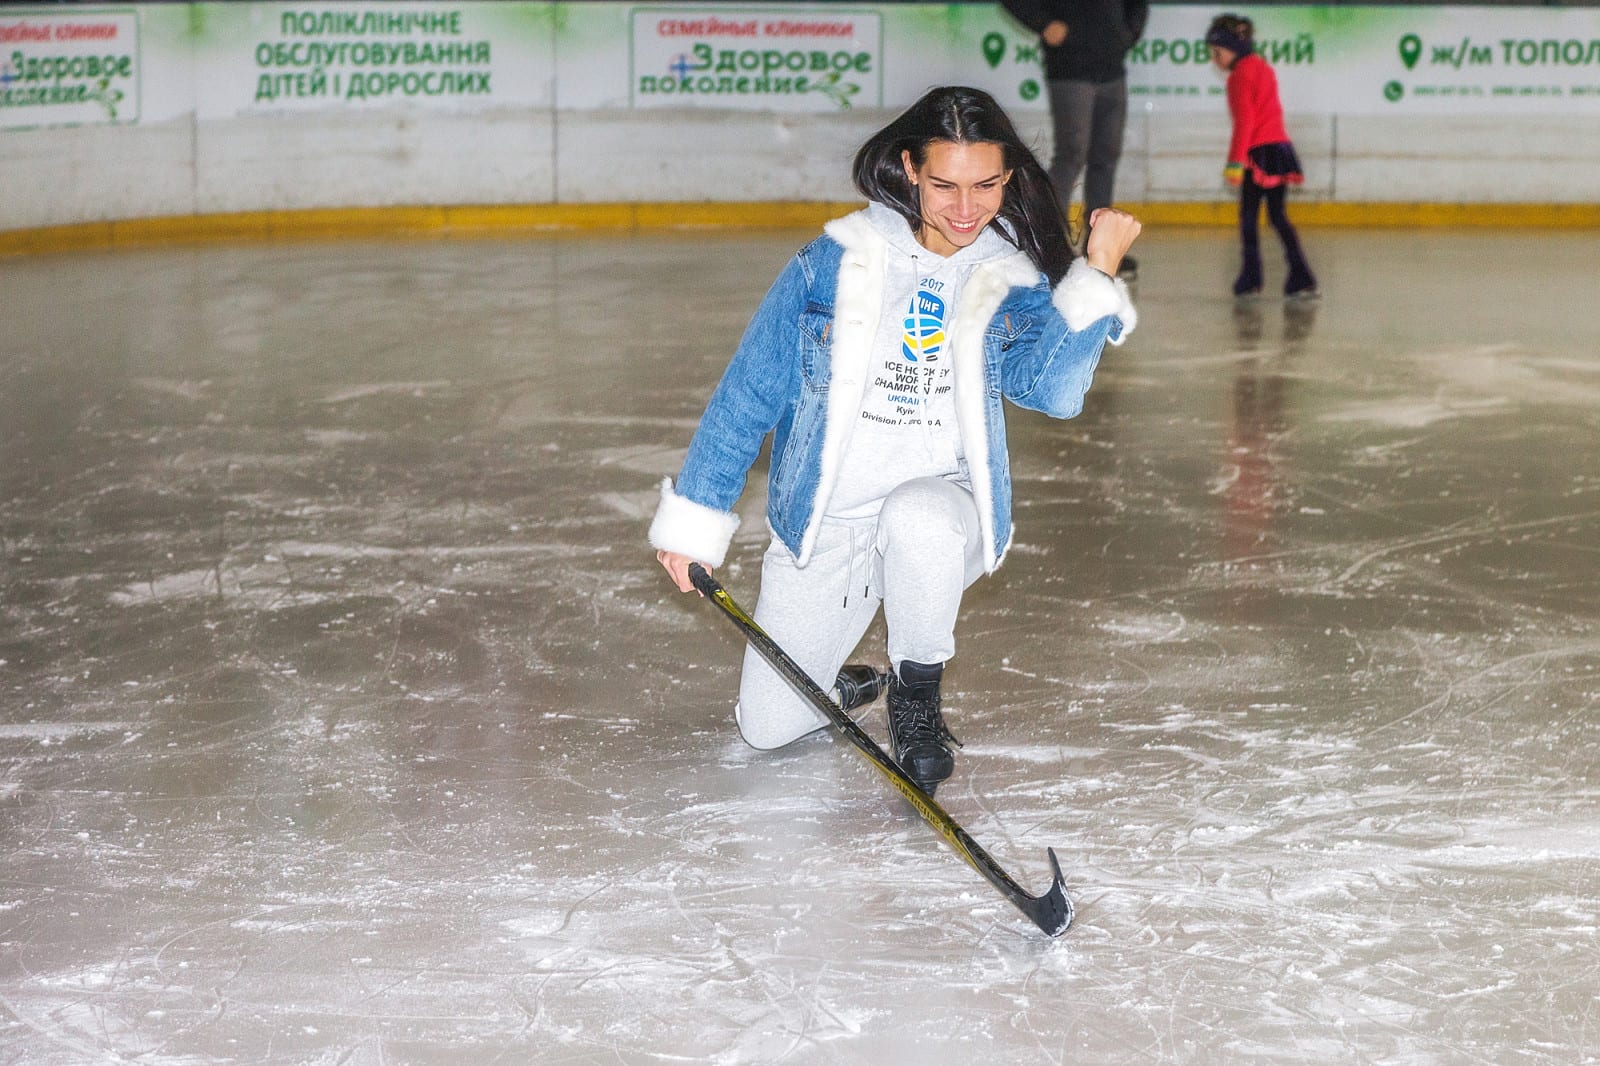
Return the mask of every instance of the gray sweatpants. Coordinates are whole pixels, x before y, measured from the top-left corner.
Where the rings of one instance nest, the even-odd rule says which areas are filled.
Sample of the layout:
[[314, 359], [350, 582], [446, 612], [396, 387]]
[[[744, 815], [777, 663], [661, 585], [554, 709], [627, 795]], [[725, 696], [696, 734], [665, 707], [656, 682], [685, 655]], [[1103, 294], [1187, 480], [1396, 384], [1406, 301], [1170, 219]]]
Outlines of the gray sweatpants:
[[1127, 111], [1126, 78], [1104, 83], [1053, 80], [1048, 82], [1055, 146], [1049, 174], [1064, 211], [1070, 204], [1074, 186], [1081, 172], [1084, 176], [1084, 233], [1094, 210], [1112, 205], [1116, 170], [1122, 151]]
[[[811, 560], [801, 569], [786, 546], [775, 538], [763, 559], [761, 587], [753, 618], [826, 691], [831, 691], [839, 668], [845, 663], [883, 604], [889, 662], [943, 663], [954, 655], [954, 627], [963, 591], [984, 572], [978, 509], [969, 489], [941, 478], [920, 478], [902, 484], [887, 497], [878, 517], [855, 521], [824, 519]], [[752, 649], [746, 650], [736, 717], [743, 738], [758, 749], [778, 748], [827, 725], [827, 721]]]

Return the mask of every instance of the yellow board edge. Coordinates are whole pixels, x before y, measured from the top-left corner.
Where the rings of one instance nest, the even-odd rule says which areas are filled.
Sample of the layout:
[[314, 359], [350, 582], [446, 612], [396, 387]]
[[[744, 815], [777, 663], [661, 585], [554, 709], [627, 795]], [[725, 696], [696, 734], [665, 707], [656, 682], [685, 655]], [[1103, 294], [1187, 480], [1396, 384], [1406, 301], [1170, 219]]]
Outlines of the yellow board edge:
[[[752, 203], [638, 203], [407, 206], [274, 211], [129, 219], [0, 231], [0, 257], [106, 249], [249, 240], [354, 239], [427, 236], [473, 238], [548, 232], [818, 229], [825, 222], [859, 208], [860, 202], [760, 202]], [[1296, 224], [1311, 227], [1407, 228], [1478, 227], [1545, 229], [1600, 228], [1600, 204], [1524, 204], [1340, 203], [1295, 200], [1291, 212]], [[1119, 205], [1139, 216], [1146, 226], [1235, 226], [1238, 207], [1231, 201], [1133, 203]]]

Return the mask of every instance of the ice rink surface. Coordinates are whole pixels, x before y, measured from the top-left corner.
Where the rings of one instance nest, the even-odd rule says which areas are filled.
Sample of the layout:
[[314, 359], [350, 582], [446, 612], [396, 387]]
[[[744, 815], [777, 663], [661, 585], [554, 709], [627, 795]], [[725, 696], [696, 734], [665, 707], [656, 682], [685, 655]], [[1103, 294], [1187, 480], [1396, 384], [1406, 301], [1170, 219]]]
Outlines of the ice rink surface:
[[[672, 591], [643, 540], [649, 515], [750, 312], [804, 233], [202, 247], [0, 260], [0, 1064], [275, 1064], [1026, 1063], [1583, 1065], [1600, 1062], [1600, 323], [1593, 234], [1309, 230], [1304, 238], [1326, 295], [1318, 306], [1232, 303], [1233, 234], [1168, 229], [1140, 240], [1139, 331], [1104, 360], [1084, 415], [1064, 424], [1013, 411], [1018, 540], [1004, 568], [969, 591], [946, 684], [947, 718], [966, 746], [939, 800], [1020, 882], [1047, 886], [1046, 846], [1059, 851], [1080, 918], [1057, 942], [1035, 932], [844, 744], [818, 737], [773, 755], [746, 749], [730, 721], [742, 644], [707, 603]], [[753, 606], [763, 534], [763, 467], [753, 479], [723, 583]], [[1283, 280], [1269, 233], [1269, 286]], [[862, 722], [883, 738], [881, 703]]]

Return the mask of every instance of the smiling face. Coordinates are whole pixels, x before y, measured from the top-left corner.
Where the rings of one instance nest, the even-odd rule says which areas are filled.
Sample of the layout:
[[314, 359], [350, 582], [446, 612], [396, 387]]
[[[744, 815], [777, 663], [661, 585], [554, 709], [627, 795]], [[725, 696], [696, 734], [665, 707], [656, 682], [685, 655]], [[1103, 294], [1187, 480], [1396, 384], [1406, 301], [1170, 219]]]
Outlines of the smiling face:
[[972, 244], [999, 211], [1011, 172], [1005, 168], [1002, 146], [989, 142], [963, 144], [947, 141], [930, 141], [921, 168], [917, 167], [909, 151], [902, 151], [902, 161], [909, 179], [919, 189], [922, 224], [917, 234], [918, 241], [932, 252], [946, 256]]

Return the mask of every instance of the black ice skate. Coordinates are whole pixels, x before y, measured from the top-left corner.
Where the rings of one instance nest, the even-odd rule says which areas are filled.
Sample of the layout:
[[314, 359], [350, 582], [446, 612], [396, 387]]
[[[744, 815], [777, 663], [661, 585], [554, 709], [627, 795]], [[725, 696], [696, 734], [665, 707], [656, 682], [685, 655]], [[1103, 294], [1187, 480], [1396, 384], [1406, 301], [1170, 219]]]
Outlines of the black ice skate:
[[901, 767], [926, 794], [933, 795], [938, 785], [952, 774], [954, 763], [950, 745], [962, 746], [945, 724], [940, 711], [940, 679], [942, 664], [928, 665], [903, 661], [898, 676], [891, 674], [887, 703], [891, 755]]
[[841, 709], [847, 712], [875, 701], [888, 685], [890, 674], [865, 664], [848, 664], [840, 669], [834, 686]]

